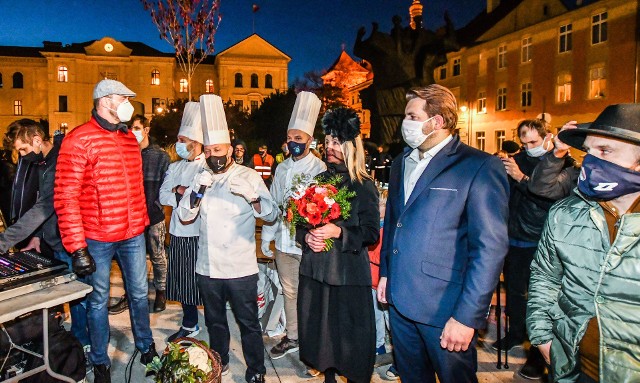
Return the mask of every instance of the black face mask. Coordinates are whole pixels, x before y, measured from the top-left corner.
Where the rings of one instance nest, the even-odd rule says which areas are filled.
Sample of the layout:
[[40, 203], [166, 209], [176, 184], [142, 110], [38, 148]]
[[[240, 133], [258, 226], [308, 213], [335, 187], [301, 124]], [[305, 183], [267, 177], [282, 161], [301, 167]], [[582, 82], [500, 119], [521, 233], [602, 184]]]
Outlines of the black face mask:
[[223, 171], [227, 167], [227, 163], [228, 159], [227, 156], [214, 156], [212, 155], [207, 158], [206, 157], [206, 162], [210, 169], [215, 173], [219, 173]]
[[33, 152], [32, 150], [31, 152], [23, 156], [22, 157], [23, 160], [27, 162], [40, 162], [44, 160], [44, 156], [42, 152], [38, 153]]

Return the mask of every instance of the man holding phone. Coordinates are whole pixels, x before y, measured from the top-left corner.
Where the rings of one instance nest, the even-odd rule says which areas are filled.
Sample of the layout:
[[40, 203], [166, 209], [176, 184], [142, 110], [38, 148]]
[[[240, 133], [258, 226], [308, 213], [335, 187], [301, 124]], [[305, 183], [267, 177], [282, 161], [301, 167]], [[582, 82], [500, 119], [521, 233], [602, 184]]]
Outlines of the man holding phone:
[[[508, 227], [509, 237], [509, 248], [504, 267], [504, 274], [507, 285], [507, 313], [509, 317], [509, 331], [502, 341], [502, 349], [510, 350], [516, 347], [521, 347], [527, 339], [525, 324], [528, 284], [530, 273], [530, 265], [537, 247], [548, 212], [555, 200], [534, 195], [530, 190], [531, 186], [530, 176], [546, 156], [553, 156], [554, 139], [545, 120], [523, 120], [518, 124], [517, 131], [518, 137], [524, 149], [512, 157], [502, 158], [510, 182], [509, 217]], [[529, 379], [540, 379], [544, 371], [544, 361], [537, 349], [532, 347], [525, 364], [518, 373], [523, 377]], [[574, 166], [575, 160], [569, 156], [565, 156], [563, 168]], [[497, 350], [497, 342], [492, 346]]]

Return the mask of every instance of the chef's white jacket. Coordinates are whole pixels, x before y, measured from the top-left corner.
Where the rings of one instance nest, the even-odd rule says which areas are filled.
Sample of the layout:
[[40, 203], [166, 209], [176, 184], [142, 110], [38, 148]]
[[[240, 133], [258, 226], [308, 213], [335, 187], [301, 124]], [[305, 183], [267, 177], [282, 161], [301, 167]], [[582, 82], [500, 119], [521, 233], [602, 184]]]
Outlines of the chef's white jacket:
[[[204, 193], [199, 207], [191, 208], [191, 200], [190, 196], [193, 190], [193, 185], [185, 192], [185, 196], [178, 205], [178, 215], [181, 220], [188, 221], [200, 217], [199, 232], [199, 246], [196, 267], [196, 273], [212, 278], [229, 279], [244, 277], [258, 273], [255, 239], [256, 217], [268, 222], [275, 220], [278, 214], [278, 208], [259, 174], [253, 169], [234, 163], [225, 173], [213, 175], [214, 182]], [[235, 177], [242, 177], [248, 181], [260, 198], [261, 213], [257, 213], [253, 207], [241, 196], [231, 193], [228, 182]]]
[[[173, 209], [170, 224], [169, 233], [175, 236], [182, 237], [194, 237], [199, 235], [199, 231], [200, 217], [197, 217], [195, 222], [191, 224], [185, 225], [181, 223], [177, 215], [177, 210], [178, 202], [175, 193], [171, 191], [174, 187], [181, 186], [189, 187], [193, 182], [195, 175], [202, 170], [206, 163], [204, 153], [200, 153], [193, 161], [183, 160], [171, 163], [167, 171], [163, 183], [160, 188], [159, 196], [159, 200], [162, 205], [171, 206]], [[189, 195], [185, 192], [184, 197], [188, 199]]]

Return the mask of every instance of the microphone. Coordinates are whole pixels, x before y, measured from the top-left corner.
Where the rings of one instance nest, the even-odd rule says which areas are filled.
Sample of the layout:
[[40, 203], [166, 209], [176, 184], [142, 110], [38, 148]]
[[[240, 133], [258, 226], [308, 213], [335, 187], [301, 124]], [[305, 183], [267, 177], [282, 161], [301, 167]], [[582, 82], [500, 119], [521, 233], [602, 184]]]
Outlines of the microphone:
[[[208, 186], [205, 185], [201, 185], [196, 195], [192, 205], [194, 209], [195, 208], [199, 207], [200, 204], [203, 196]], [[204, 172], [202, 171], [206, 171], [213, 175], [213, 171], [206, 167], [202, 169], [200, 173]]]

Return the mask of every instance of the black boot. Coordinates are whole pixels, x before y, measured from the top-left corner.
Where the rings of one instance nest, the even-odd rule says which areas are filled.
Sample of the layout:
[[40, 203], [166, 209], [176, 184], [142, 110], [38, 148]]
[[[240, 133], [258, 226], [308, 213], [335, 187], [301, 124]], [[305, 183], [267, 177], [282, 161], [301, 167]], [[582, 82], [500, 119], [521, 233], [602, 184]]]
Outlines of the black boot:
[[542, 379], [546, 365], [543, 357], [537, 347], [532, 346], [529, 350], [528, 356], [526, 362], [518, 372], [520, 376], [526, 379], [533, 380]]
[[128, 305], [128, 301], [126, 293], [125, 293], [118, 302], [108, 308], [109, 315], [116, 315], [128, 310], [129, 306]]
[[[158, 355], [155, 348], [155, 344], [156, 343], [152, 342], [147, 352], [141, 354], [140, 360], [141, 364], [145, 366], [153, 361], [154, 357], [158, 356]], [[155, 373], [151, 371], [146, 374], [146, 376], [150, 376], [155, 374]]]
[[111, 383], [110, 366], [104, 365], [94, 365], [94, 383]]
[[165, 290], [156, 290], [156, 294], [155, 299], [153, 312], [160, 312], [165, 310], [166, 308], [166, 297]]

